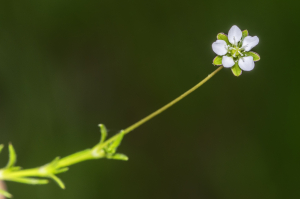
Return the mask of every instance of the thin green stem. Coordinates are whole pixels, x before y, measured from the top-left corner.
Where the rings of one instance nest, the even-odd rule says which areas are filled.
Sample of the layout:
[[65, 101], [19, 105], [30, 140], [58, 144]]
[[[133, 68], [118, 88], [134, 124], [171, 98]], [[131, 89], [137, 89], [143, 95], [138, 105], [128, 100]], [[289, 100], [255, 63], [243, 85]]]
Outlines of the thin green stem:
[[86, 149], [86, 150], [78, 152], [63, 158], [58, 161], [57, 166], [59, 168], [61, 168], [69, 166], [77, 163], [80, 162], [91, 159], [95, 159], [94, 158], [91, 153], [91, 151], [90, 149]]
[[[52, 178], [58, 182], [62, 188], [64, 187], [60, 180], [53, 174], [55, 174], [63, 172], [67, 170], [66, 167], [86, 160], [93, 159], [97, 159], [105, 157], [105, 152], [101, 149], [103, 149], [108, 145], [119, 138], [120, 140], [120, 134], [118, 134], [103, 142], [105, 143], [100, 143], [95, 146], [91, 149], [87, 149], [73, 154], [61, 159], [54, 163], [50, 163], [41, 167], [23, 170], [11, 170], [11, 168], [5, 169], [0, 170], [0, 179], [5, 180], [13, 180], [21, 182], [43, 184], [47, 181], [36, 181], [36, 179], [24, 179], [24, 177], [34, 176], [39, 177], [48, 177]], [[224, 67], [220, 65], [220, 67], [210, 74], [204, 79], [193, 87], [169, 103], [146, 117], [122, 131], [123, 134], [126, 134], [143, 124], [164, 111], [194, 91], [202, 85], [212, 77]], [[13, 146], [9, 146], [11, 147], [12, 154], [14, 154]], [[15, 160], [12, 160], [11, 167], [14, 165]], [[0, 144], [0, 150], [4, 147]], [[60, 170], [60, 168], [65, 168], [65, 169]]]
[[[126, 134], [130, 132], [138, 127], [151, 119], [164, 111], [175, 104], [188, 95], [204, 84], [206, 82], [224, 67], [222, 66], [221, 66], [218, 68], [210, 74], [208, 76], [193, 87], [175, 99], [164, 106], [157, 110], [151, 114], [144, 118], [132, 125], [125, 129], [124, 132]], [[104, 142], [102, 146], [105, 146], [115, 140], [118, 136], [119, 135], [116, 135], [112, 137], [105, 142]]]

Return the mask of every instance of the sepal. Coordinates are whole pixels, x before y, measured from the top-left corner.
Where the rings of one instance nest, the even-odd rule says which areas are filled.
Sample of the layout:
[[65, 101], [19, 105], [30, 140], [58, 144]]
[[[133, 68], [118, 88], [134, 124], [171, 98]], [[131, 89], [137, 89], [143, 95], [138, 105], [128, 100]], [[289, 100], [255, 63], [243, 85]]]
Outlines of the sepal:
[[217, 39], [219, 40], [223, 40], [228, 44], [230, 44], [228, 38], [228, 36], [224, 33], [220, 33], [217, 35]]
[[238, 77], [239, 76], [242, 74], [242, 71], [238, 65], [238, 64], [236, 61], [235, 64], [231, 69], [233, 74]]
[[242, 40], [247, 36], [249, 35], [248, 30], [244, 30], [243, 32], [242, 30]]
[[222, 56], [216, 56], [213, 60], [213, 65], [217, 66], [221, 66], [222, 64]]
[[247, 52], [245, 52], [245, 55], [250, 56], [254, 57], [253, 58], [253, 62], [254, 61], [256, 62], [260, 60], [260, 55], [258, 53], [251, 51]]

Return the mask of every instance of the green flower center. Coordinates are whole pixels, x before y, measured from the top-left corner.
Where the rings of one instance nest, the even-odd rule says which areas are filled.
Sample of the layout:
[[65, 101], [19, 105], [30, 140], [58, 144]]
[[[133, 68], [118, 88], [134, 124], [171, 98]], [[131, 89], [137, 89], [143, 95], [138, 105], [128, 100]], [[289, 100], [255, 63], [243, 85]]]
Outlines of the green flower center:
[[240, 47], [242, 46], [242, 44], [240, 41], [239, 43], [235, 44], [237, 45], [233, 44], [228, 45], [228, 50], [229, 56], [233, 57], [235, 59], [233, 60], [238, 60], [240, 58], [245, 56], [244, 52], [245, 52], [244, 48]]
[[240, 54], [240, 50], [241, 51], [239, 47], [235, 46], [237, 47], [233, 47], [231, 51], [231, 54], [237, 56], [241, 55]]

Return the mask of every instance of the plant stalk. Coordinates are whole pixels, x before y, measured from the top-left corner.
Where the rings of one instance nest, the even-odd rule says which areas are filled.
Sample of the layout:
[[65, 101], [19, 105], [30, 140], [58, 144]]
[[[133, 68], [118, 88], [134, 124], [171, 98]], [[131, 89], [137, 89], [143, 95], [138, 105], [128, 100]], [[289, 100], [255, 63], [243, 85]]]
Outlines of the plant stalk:
[[[193, 87], [175, 99], [167, 104], [141, 120], [130, 126], [124, 130], [124, 133], [127, 134], [133, 130], [140, 126], [151, 119], [164, 111], [178, 102], [194, 91], [201, 86], [211, 78], [223, 68], [223, 66], [221, 66], [218, 68], [210, 74], [208, 76]], [[117, 135], [116, 135], [112, 137], [105, 142], [103, 143], [103, 147], [115, 140], [117, 137]]]

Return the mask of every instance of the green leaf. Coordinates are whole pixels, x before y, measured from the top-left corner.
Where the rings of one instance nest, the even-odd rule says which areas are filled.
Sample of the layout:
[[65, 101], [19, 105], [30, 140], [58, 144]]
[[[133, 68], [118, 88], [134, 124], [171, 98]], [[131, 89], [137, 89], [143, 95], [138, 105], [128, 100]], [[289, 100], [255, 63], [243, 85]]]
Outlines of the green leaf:
[[228, 36], [227, 35], [223, 33], [219, 33], [217, 36], [218, 41], [219, 40], [223, 40], [228, 44], [230, 44], [228, 38]]
[[56, 157], [53, 161], [51, 161], [49, 165], [57, 166], [56, 165], [58, 164], [60, 157]]
[[244, 30], [243, 32], [242, 30], [242, 39], [244, 39], [247, 35], [248, 37], [248, 30]]
[[235, 64], [231, 69], [234, 75], [236, 76], [240, 76], [242, 73], [242, 71], [239, 67], [237, 62], [235, 62]]
[[250, 52], [245, 52], [245, 55], [250, 56], [252, 56], [254, 61], [259, 61], [260, 59], [260, 55], [259, 54], [255, 52], [249, 51]]
[[16, 167], [12, 167], [8, 170], [13, 171], [18, 171], [22, 169], [23, 168], [18, 166]]
[[216, 56], [213, 60], [213, 65], [220, 66], [222, 65], [222, 56]]
[[45, 179], [31, 178], [14, 178], [10, 179], [6, 179], [9, 181], [12, 181], [26, 184], [30, 184], [34, 185], [41, 184], [47, 184], [49, 181]]
[[111, 145], [108, 146], [107, 151], [109, 153], [115, 153], [116, 150], [121, 143], [122, 140], [124, 136], [124, 130], [122, 130], [119, 134], [115, 141], [112, 142]]
[[6, 167], [6, 168], [10, 168], [13, 167], [16, 162], [16, 154], [12, 144], [10, 142], [9, 147], [9, 161]]
[[60, 188], [65, 189], [65, 185], [64, 184], [58, 177], [54, 175], [50, 175], [49, 177], [53, 179], [60, 187]]
[[67, 167], [62, 168], [56, 169], [55, 174], [62, 173], [67, 171], [70, 169]]
[[8, 198], [12, 198], [12, 195], [6, 191], [1, 189], [0, 190], [0, 194]]
[[4, 144], [1, 144], [0, 147], [0, 154], [3, 148], [4, 148]]
[[68, 167], [65, 167], [61, 168], [58, 166], [60, 159], [60, 157], [56, 157], [53, 161], [48, 164], [44, 166], [46, 173], [56, 174], [65, 172], [69, 170]]
[[101, 135], [101, 137], [100, 144], [104, 142], [107, 136], [107, 131], [106, 127], [102, 124], [99, 124]]
[[108, 160], [109, 159], [113, 159], [127, 161], [129, 159], [126, 155], [117, 153], [118, 154], [111, 155], [107, 155]]

